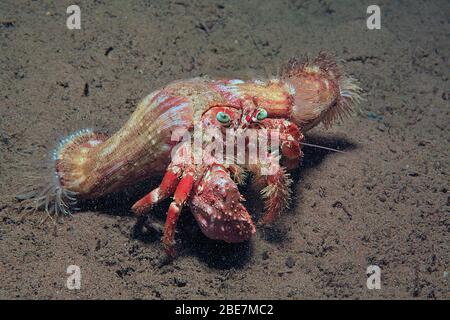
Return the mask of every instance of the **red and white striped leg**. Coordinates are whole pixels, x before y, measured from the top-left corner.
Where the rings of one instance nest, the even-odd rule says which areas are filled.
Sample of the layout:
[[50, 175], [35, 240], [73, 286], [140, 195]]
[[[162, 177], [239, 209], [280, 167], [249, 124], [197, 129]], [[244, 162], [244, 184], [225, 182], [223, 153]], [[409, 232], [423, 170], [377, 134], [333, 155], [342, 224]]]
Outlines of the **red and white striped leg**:
[[178, 221], [182, 208], [190, 194], [193, 186], [194, 180], [194, 170], [186, 170], [183, 175], [178, 185], [174, 194], [174, 199], [169, 207], [164, 230], [164, 234], [162, 240], [164, 246], [168, 255], [173, 256], [175, 255], [175, 251], [174, 247], [175, 241], [174, 239], [177, 221]]
[[160, 185], [145, 196], [139, 200], [132, 206], [132, 210], [137, 214], [141, 215], [146, 213], [151, 210], [154, 205], [162, 201], [172, 194], [175, 190], [182, 172], [182, 169], [178, 166], [169, 166], [166, 172]]

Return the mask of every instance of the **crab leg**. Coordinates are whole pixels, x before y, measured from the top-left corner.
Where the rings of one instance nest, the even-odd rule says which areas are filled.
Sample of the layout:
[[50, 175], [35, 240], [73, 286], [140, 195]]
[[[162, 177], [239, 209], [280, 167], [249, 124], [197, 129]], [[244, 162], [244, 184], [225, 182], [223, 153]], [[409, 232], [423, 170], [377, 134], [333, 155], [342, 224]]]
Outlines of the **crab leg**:
[[173, 256], [175, 255], [175, 251], [173, 247], [175, 243], [174, 239], [176, 224], [178, 220], [183, 206], [191, 192], [194, 182], [193, 171], [185, 171], [175, 191], [174, 195], [174, 199], [169, 207], [167, 216], [165, 224], [164, 233], [162, 240], [164, 246], [168, 255]]
[[137, 214], [141, 215], [146, 213], [156, 204], [167, 198], [169, 196], [174, 192], [177, 186], [179, 179], [181, 175], [181, 168], [177, 166], [170, 166], [166, 172], [160, 185], [145, 196], [139, 200], [132, 206], [132, 210]]
[[292, 183], [292, 180], [284, 167], [280, 166], [278, 167], [277, 171], [269, 175], [261, 175], [261, 167], [255, 166], [250, 168], [250, 169], [255, 175], [253, 183], [259, 190], [264, 201], [265, 212], [260, 223], [263, 224], [271, 224], [273, 220], [281, 214], [284, 210], [288, 208], [291, 195], [290, 187]]

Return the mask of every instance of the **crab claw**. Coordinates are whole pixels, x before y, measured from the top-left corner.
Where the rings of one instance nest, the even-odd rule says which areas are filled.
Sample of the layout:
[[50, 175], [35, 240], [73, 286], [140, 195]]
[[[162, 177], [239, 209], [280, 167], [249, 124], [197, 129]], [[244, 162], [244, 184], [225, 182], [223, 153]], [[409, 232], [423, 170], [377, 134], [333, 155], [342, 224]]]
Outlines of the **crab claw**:
[[190, 203], [191, 210], [202, 231], [209, 239], [222, 240], [229, 243], [236, 243], [248, 240], [256, 231], [255, 226], [248, 212], [241, 202], [244, 200], [237, 187], [227, 171], [222, 165], [214, 164], [208, 169], [203, 177], [196, 187], [195, 192]]

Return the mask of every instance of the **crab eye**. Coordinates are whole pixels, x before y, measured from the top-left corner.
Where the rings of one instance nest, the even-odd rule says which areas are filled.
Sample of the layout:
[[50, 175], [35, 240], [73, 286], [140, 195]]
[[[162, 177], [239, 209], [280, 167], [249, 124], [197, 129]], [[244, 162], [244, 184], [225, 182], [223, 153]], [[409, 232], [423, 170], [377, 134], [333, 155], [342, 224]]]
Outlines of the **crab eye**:
[[266, 119], [268, 115], [266, 110], [264, 109], [260, 109], [258, 113], [257, 114], [256, 118], [260, 121], [265, 119], [265, 117]]
[[228, 114], [223, 112], [218, 112], [216, 117], [219, 122], [223, 124], [226, 124], [230, 122], [230, 118]]

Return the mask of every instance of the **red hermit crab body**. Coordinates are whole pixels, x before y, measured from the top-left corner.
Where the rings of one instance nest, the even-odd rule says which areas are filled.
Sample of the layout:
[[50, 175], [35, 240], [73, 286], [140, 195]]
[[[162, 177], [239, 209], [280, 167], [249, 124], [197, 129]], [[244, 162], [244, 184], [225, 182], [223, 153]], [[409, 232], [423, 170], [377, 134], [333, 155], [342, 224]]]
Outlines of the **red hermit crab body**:
[[[344, 76], [330, 57], [321, 53], [315, 60], [300, 62], [293, 60], [287, 64], [280, 78], [266, 81], [214, 80], [199, 78], [174, 82], [152, 93], [141, 101], [128, 121], [117, 133], [110, 137], [88, 130], [83, 130], [65, 139], [54, 153], [55, 167], [55, 181], [53, 187], [34, 199], [36, 207], [46, 206], [47, 211], [69, 212], [69, 200], [95, 198], [123, 189], [132, 184], [164, 174], [159, 186], [133, 205], [132, 210], [138, 214], [144, 214], [161, 201], [173, 195], [173, 200], [169, 207], [164, 231], [163, 242], [169, 254], [173, 255], [174, 235], [177, 221], [184, 205], [189, 206], [202, 231], [207, 237], [233, 243], [248, 240], [255, 231], [255, 224], [242, 202], [243, 198], [237, 187], [246, 172], [251, 172], [255, 186], [259, 187], [265, 203], [265, 213], [261, 222], [267, 225], [288, 206], [291, 182], [287, 169], [296, 168], [302, 155], [301, 146], [303, 133], [321, 122], [327, 127], [338, 117], [349, 111], [352, 105], [359, 100], [359, 89], [350, 78]], [[246, 156], [236, 163], [236, 153], [230, 158], [217, 157], [217, 152], [204, 152], [196, 160], [189, 143], [182, 143], [180, 136], [190, 134], [199, 141], [200, 149], [207, 150], [211, 144], [220, 142], [228, 151], [239, 149], [235, 139], [221, 139], [220, 135], [207, 133], [210, 128], [222, 134], [234, 129], [235, 138], [243, 135], [251, 129], [265, 130], [262, 136], [267, 136], [268, 130], [276, 131], [279, 144], [276, 150], [268, 146], [255, 145], [244, 139], [244, 150], [253, 148], [269, 162], [251, 161]], [[269, 163], [276, 164], [267, 175], [264, 171]]]

